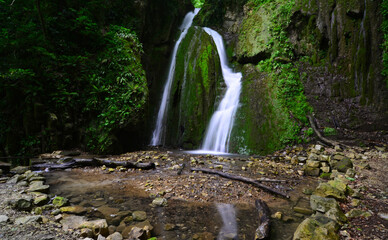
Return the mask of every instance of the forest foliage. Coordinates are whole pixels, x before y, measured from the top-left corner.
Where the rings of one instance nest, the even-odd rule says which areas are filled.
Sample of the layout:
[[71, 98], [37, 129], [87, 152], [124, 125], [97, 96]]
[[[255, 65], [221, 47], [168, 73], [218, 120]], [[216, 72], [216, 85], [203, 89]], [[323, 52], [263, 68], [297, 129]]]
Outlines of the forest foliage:
[[[141, 62], [142, 47], [135, 32], [131, 30], [133, 22], [120, 23], [115, 10], [118, 4], [103, 0], [78, 2], [70, 0], [55, 2], [28, 1], [22, 0], [0, 0], [0, 7], [0, 79], [0, 120], [0, 150], [1, 154], [21, 154], [44, 151], [57, 147], [69, 147], [73, 144], [84, 142], [88, 144], [88, 150], [103, 152], [107, 150], [111, 143], [109, 136], [113, 130], [141, 120], [148, 93], [146, 78]], [[73, 138], [78, 135], [78, 139]]]

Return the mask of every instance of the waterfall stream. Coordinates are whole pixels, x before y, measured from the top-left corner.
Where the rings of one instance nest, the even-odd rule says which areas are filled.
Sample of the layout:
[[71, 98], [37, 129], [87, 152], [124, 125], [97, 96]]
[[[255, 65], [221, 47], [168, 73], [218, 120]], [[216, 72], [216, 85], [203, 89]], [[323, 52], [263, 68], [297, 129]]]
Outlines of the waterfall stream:
[[216, 45], [221, 64], [222, 74], [227, 87], [226, 92], [219, 105], [217, 110], [213, 114], [209, 123], [203, 143], [202, 148], [198, 151], [205, 152], [217, 152], [226, 153], [229, 149], [229, 140], [235, 117], [236, 112], [238, 108], [241, 89], [241, 82], [242, 74], [239, 72], [234, 72], [228, 65], [227, 56], [222, 37], [219, 33], [209, 28], [203, 28], [213, 39]]
[[192, 12], [187, 13], [180, 28], [182, 32], [174, 47], [172, 54], [167, 80], [164, 89], [160, 107], [157, 118], [155, 129], [153, 132], [153, 136], [150, 145], [154, 146], [163, 144], [163, 140], [165, 132], [167, 114], [170, 94], [172, 83], [173, 82], [176, 63], [176, 57], [177, 51], [181, 42], [186, 35], [188, 30], [191, 26], [194, 18], [197, 13], [201, 10], [197, 8]]

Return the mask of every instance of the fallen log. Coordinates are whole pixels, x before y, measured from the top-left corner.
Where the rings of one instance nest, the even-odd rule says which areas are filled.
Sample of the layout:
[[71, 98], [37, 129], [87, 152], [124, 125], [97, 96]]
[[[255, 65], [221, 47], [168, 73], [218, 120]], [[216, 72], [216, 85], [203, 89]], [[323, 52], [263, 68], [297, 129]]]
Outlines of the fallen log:
[[308, 117], [310, 124], [314, 132], [321, 141], [326, 144], [330, 146], [331, 146], [335, 147], [333, 146], [339, 145], [339, 143], [335, 141], [330, 140], [322, 136], [322, 135], [317, 128], [314, 121], [313, 117], [310, 115], [306, 116]]
[[85, 167], [89, 166], [94, 167], [101, 166], [105, 165], [105, 166], [114, 168], [120, 166], [127, 168], [132, 168], [145, 170], [154, 169], [156, 164], [152, 163], [136, 163], [124, 161], [114, 161], [106, 159], [99, 158], [95, 158], [93, 159], [73, 159], [70, 161], [63, 163], [57, 164], [59, 163], [50, 163], [36, 164], [31, 166], [32, 170], [41, 170], [45, 169], [54, 170], [62, 170], [70, 168], [81, 167]]
[[263, 200], [257, 199], [255, 202], [256, 209], [258, 213], [259, 220], [259, 224], [258, 227], [255, 232], [255, 240], [260, 240], [269, 239], [270, 233], [270, 211], [267, 205]]
[[218, 175], [225, 178], [239, 181], [247, 183], [253, 185], [257, 187], [265, 190], [272, 193], [279, 195], [288, 199], [291, 197], [286, 194], [278, 191], [265, 185], [261, 184], [256, 180], [240, 176], [230, 174], [223, 172], [208, 169], [198, 168], [192, 168], [189, 170], [194, 171], [199, 171], [205, 173]]

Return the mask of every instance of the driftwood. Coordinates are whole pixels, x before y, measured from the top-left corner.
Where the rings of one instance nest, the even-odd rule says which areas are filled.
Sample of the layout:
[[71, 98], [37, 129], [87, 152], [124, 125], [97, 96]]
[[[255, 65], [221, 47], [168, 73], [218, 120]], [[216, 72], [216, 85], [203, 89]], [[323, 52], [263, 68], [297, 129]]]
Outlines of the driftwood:
[[280, 192], [276, 190], [265, 185], [259, 183], [259, 181], [252, 179], [240, 176], [230, 174], [218, 171], [208, 169], [198, 168], [192, 168], [189, 170], [194, 171], [200, 171], [204, 173], [213, 174], [218, 175], [225, 178], [239, 181], [247, 183], [255, 186], [259, 188], [263, 189], [267, 191], [281, 196], [286, 198], [290, 198], [287, 194]]
[[258, 227], [255, 232], [255, 240], [260, 240], [269, 239], [270, 231], [270, 211], [267, 205], [264, 201], [258, 199], [255, 201], [255, 205], [258, 213], [259, 220], [259, 224]]
[[92, 159], [73, 159], [67, 162], [66, 162], [59, 164], [54, 163], [50, 163], [36, 164], [31, 166], [32, 170], [40, 170], [44, 169], [57, 170], [61, 170], [70, 168], [81, 167], [91, 166], [93, 167], [102, 166], [104, 165], [108, 167], [116, 167], [121, 166], [127, 168], [133, 168], [147, 170], [155, 168], [155, 164], [153, 163], [136, 163], [124, 161], [114, 161], [106, 159], [99, 158], [96, 158]]

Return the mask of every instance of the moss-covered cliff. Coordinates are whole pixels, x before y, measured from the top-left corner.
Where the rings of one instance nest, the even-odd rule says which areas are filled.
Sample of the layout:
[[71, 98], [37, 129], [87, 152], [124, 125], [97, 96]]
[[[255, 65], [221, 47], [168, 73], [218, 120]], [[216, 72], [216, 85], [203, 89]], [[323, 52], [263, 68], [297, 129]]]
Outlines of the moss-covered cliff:
[[384, 133], [388, 128], [388, 97], [385, 77], [381, 74], [383, 70], [381, 45], [384, 39], [380, 29], [382, 23], [381, 2], [368, 0], [364, 1], [318, 1], [297, 0], [293, 1], [274, 0], [270, 1], [253, 0], [247, 1], [230, 1], [230, 4], [214, 0], [208, 0], [195, 21], [199, 25], [213, 27], [222, 33], [228, 45], [229, 56], [242, 65], [244, 77], [241, 98], [241, 106], [238, 113], [231, 143], [235, 151], [250, 153], [263, 153], [275, 150], [289, 143], [302, 140], [305, 133], [309, 126], [306, 115], [313, 111], [320, 127], [333, 127], [343, 134], [350, 131], [379, 131], [378, 135], [384, 139]]
[[202, 28], [196, 27], [191, 27], [186, 36], [180, 45], [177, 53], [175, 74], [171, 92], [167, 123], [167, 135], [165, 143], [170, 146], [177, 146], [192, 149], [199, 146], [203, 137], [209, 120], [214, 109], [217, 97], [221, 95], [222, 91], [220, 86], [223, 81], [217, 49], [212, 39]]

